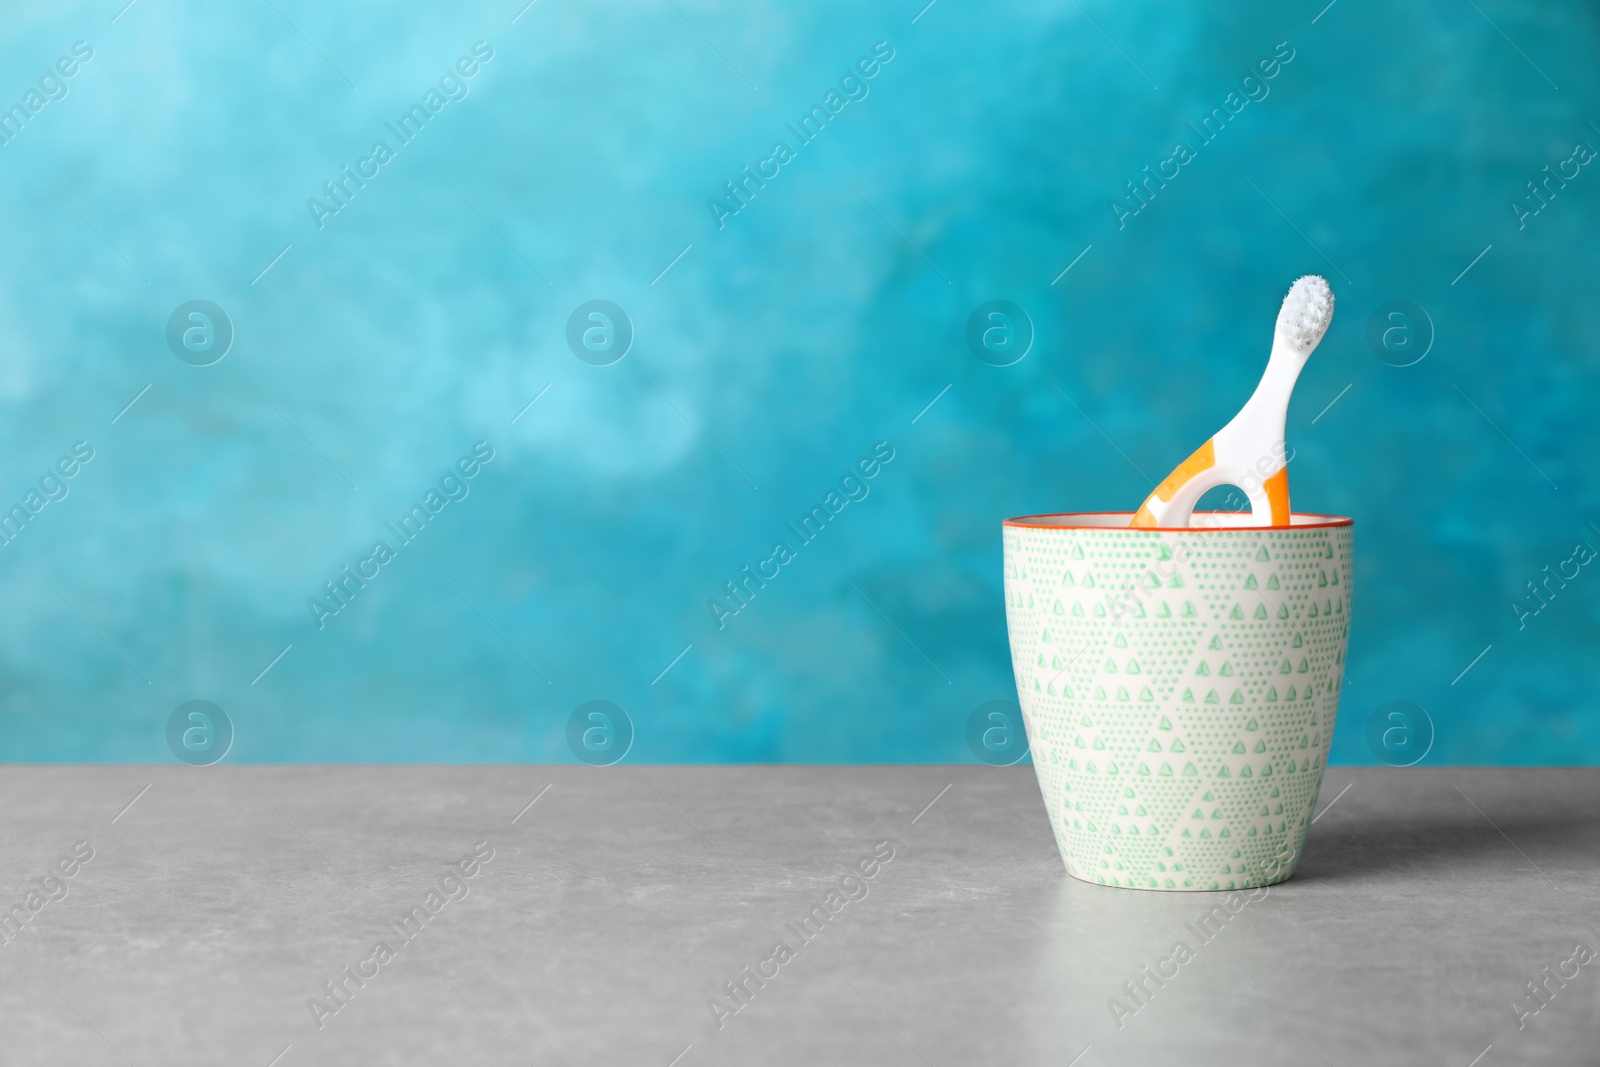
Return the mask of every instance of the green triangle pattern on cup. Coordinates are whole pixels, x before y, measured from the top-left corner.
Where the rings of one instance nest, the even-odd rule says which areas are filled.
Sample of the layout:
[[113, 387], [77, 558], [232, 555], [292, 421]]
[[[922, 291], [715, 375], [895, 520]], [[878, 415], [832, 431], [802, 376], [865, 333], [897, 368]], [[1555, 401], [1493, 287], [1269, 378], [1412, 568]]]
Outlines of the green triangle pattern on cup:
[[1160, 890], [1230, 890], [1287, 879], [1299, 861], [1327, 755], [1342, 681], [1350, 618], [1352, 527], [1297, 515], [1299, 525], [1284, 528], [1159, 530], [1104, 526], [1028, 525], [1035, 520], [1014, 520], [1003, 528], [1007, 613], [1016, 679], [1035, 769], [1066, 868], [1074, 877], [1107, 885]]

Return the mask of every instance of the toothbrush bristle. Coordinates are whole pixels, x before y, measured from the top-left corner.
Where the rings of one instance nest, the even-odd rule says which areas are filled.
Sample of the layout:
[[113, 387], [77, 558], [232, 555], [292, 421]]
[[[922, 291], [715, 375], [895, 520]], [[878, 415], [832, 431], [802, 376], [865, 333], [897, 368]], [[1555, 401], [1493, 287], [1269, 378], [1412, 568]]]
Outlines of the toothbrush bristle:
[[1334, 298], [1328, 282], [1320, 276], [1311, 275], [1299, 278], [1293, 284], [1284, 300], [1278, 319], [1278, 326], [1285, 338], [1298, 349], [1308, 351], [1319, 343], [1331, 322], [1334, 306]]

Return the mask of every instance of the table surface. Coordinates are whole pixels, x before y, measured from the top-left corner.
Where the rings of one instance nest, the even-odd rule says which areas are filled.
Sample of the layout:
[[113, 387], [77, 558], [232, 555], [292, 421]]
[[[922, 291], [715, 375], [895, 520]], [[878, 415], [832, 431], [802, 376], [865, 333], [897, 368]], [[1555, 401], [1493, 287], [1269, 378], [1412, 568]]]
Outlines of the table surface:
[[1138, 892], [1079, 883], [1064, 874], [1029, 767], [120, 767], [8, 767], [0, 778], [0, 907], [19, 931], [0, 947], [0, 1059], [7, 1064], [277, 1064], [750, 1064], [1206, 1064], [1248, 1055], [1252, 1064], [1600, 1064], [1600, 964], [1575, 949], [1600, 949], [1600, 771], [1571, 769], [1329, 769], [1302, 867], [1290, 882], [1248, 895]]

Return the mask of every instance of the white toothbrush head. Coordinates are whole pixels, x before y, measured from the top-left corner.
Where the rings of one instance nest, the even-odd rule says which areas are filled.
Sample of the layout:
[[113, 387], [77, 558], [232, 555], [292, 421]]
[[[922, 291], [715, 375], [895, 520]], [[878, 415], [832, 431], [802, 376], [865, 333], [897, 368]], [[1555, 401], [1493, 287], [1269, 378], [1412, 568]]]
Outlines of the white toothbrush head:
[[1276, 322], [1277, 336], [1299, 354], [1308, 355], [1320, 342], [1330, 325], [1334, 309], [1334, 298], [1328, 282], [1322, 276], [1310, 275], [1297, 279], [1290, 288], [1284, 300]]

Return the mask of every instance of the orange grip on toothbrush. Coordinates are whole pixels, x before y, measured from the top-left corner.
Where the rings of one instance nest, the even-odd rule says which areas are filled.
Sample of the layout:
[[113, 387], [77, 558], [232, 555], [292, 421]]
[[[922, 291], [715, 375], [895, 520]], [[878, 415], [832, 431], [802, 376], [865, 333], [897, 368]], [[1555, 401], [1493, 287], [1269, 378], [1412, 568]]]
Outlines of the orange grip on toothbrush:
[[[1215, 466], [1214, 439], [1208, 439], [1204, 444], [1172, 471], [1154, 491], [1153, 496], [1163, 502], [1170, 502], [1180, 488], [1205, 471]], [[1139, 509], [1130, 525], [1136, 527], [1154, 527], [1159, 524], [1147, 501]]]
[[1264, 485], [1269, 501], [1271, 516], [1271, 526], [1290, 526], [1290, 510], [1287, 467], [1285, 466], [1266, 479]]

